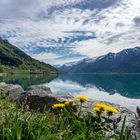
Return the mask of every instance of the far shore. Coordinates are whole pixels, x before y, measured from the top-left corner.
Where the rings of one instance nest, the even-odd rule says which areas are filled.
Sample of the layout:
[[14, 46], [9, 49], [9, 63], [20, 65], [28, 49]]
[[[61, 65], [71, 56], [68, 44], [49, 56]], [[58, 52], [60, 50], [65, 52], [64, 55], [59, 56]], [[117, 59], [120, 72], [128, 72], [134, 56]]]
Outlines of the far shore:
[[[88, 75], [88, 74], [95, 75], [140, 75], [140, 73], [123, 73], [119, 72], [121, 73], [117, 72], [103, 72], [105, 73], [97, 72], [74, 72], [76, 73], [72, 72], [64, 72], [58, 74], [78, 74], [81, 75], [79, 74]], [[6, 75], [9, 74], [35, 74], [40, 75], [41, 74], [45, 74], [47, 73], [45, 73], [42, 71], [36, 71], [22, 70], [10, 70], [12, 71], [7, 71], [3, 73], [0, 73], [0, 75], [1, 77]], [[48, 74], [51, 75], [58, 75], [57, 73], [49, 72]]]
[[86, 74], [99, 75], [140, 75], [140, 73], [62, 73], [65, 74], [81, 74], [86, 75]]

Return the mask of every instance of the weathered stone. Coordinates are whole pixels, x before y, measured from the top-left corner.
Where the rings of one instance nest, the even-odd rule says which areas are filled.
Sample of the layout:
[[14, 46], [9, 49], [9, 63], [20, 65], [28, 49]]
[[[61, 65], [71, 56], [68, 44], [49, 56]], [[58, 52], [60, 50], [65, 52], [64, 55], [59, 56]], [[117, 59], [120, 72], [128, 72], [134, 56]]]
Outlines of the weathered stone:
[[50, 88], [45, 86], [37, 85], [32, 85], [34, 86], [30, 86], [27, 90], [26, 94], [29, 96], [36, 96], [45, 97], [47, 95], [52, 94], [52, 92]]
[[115, 119], [119, 118], [121, 115], [121, 120], [119, 124], [118, 125], [118, 130], [116, 131], [120, 131], [123, 121], [124, 117], [127, 116], [126, 122], [126, 126], [127, 125], [129, 129], [133, 129], [135, 127], [136, 123], [135, 113], [126, 108], [119, 105], [103, 101], [93, 100], [90, 99], [88, 102], [83, 103], [83, 107], [82, 112], [88, 112], [86, 111], [92, 112], [95, 116], [95, 112], [93, 110], [93, 106], [94, 108], [96, 104], [99, 103], [103, 103], [116, 108], [118, 109], [119, 113], [112, 116], [111, 118], [112, 120]]
[[20, 98], [21, 93], [25, 92], [24, 91], [23, 88], [19, 85], [7, 84], [3, 82], [1, 83], [0, 84], [0, 92], [1, 92], [7, 96], [10, 100], [10, 101], [17, 102]]
[[71, 95], [67, 93], [63, 94], [59, 93], [56, 93], [51, 95], [56, 98], [59, 102], [63, 102], [67, 100], [75, 100], [75, 98]]
[[53, 104], [58, 102], [58, 100], [54, 97], [48, 95], [47, 97], [47, 95], [44, 97], [39, 96], [35, 95], [31, 96], [28, 96], [27, 99], [27, 104], [28, 104], [30, 109], [32, 109], [42, 111], [45, 109], [50, 109], [52, 105]]
[[42, 110], [41, 111], [45, 109], [43, 108], [49, 109], [51, 109], [49, 108], [53, 105], [52, 104], [60, 102], [62, 102], [67, 99], [72, 97], [69, 95], [62, 94], [64, 95], [56, 94], [52, 94], [51, 90], [49, 90], [51, 89], [45, 86], [39, 86], [34, 85], [34, 86], [29, 87], [26, 92], [22, 93], [20, 101], [23, 102], [23, 101], [27, 103], [28, 104], [30, 109], [38, 110]]

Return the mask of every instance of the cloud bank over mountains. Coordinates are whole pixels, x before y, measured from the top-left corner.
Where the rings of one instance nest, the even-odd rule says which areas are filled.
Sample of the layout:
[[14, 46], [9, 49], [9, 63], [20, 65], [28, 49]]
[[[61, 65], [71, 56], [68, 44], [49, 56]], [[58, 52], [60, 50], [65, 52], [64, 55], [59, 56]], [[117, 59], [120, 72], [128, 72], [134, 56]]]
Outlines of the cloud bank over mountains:
[[0, 37], [8, 39], [11, 43], [17, 46], [33, 57], [45, 62], [55, 65], [59, 64], [63, 64], [69, 62], [77, 61], [83, 58], [88, 57], [94, 57], [105, 54], [109, 52], [117, 52], [127, 48], [133, 47], [140, 46], [140, 0], [74, 0], [29, 0], [0, 0]]

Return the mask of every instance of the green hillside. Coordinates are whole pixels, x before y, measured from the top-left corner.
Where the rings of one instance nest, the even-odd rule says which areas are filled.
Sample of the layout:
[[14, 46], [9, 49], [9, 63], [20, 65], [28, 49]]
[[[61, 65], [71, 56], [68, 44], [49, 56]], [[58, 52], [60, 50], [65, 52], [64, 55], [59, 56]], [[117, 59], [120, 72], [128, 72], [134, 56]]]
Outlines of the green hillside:
[[22, 51], [16, 47], [10, 44], [7, 40], [2, 40], [0, 37], [0, 64], [2, 68], [2, 66], [9, 69], [24, 70], [30, 70], [32, 72], [37, 72], [54, 73], [58, 73], [59, 71], [57, 69], [50, 65], [39, 61], [32, 58]]

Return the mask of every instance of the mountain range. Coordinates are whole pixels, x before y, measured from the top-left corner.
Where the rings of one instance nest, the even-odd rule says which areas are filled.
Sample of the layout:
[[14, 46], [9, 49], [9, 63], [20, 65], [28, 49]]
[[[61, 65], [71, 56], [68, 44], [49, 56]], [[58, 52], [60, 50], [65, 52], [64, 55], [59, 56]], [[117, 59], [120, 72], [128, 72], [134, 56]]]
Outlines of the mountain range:
[[0, 65], [1, 65], [6, 68], [19, 69], [24, 70], [39, 71], [54, 73], [58, 73], [58, 70], [52, 66], [43, 62], [41, 62], [32, 58], [25, 53], [21, 50], [15, 46], [11, 44], [6, 40], [4, 40], [0, 38]]
[[111, 52], [105, 55], [95, 58], [86, 58], [82, 60], [75, 63], [69, 63], [64, 65], [60, 67], [59, 66], [59, 70], [64, 71], [62, 72], [79, 73], [140, 73], [140, 47], [134, 47], [136, 48], [131, 48], [123, 50], [117, 53], [111, 53]]

